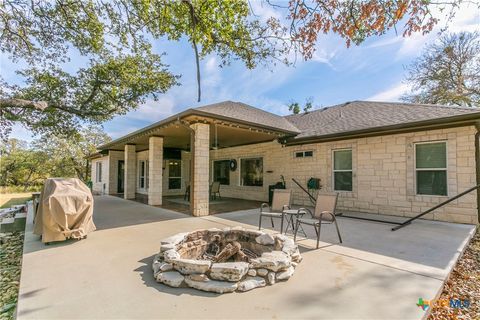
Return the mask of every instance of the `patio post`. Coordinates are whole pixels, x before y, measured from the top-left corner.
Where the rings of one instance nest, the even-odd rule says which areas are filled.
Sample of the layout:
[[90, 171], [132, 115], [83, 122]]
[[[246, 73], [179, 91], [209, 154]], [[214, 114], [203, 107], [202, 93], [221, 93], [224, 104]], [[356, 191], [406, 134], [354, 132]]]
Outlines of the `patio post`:
[[125, 144], [124, 157], [124, 199], [134, 199], [136, 190], [136, 146], [131, 144]]
[[153, 136], [149, 138], [149, 167], [148, 200], [148, 205], [162, 205], [162, 187], [163, 179], [162, 181], [163, 171], [162, 167], [163, 163], [163, 137]]
[[191, 210], [193, 216], [204, 216], [209, 214], [209, 159], [210, 137], [209, 139], [210, 127], [208, 124], [200, 123], [191, 124], [191, 127], [194, 131], [192, 147], [192, 157], [191, 161], [193, 161], [191, 176], [192, 183], [191, 186]]

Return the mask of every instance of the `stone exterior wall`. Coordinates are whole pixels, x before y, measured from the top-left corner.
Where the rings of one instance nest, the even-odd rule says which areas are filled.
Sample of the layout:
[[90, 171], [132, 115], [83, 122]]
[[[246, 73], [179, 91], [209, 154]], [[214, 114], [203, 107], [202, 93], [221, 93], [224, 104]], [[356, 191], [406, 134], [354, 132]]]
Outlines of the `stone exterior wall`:
[[190, 126], [195, 132], [195, 137], [193, 147], [194, 152], [194, 156], [193, 185], [192, 191], [193, 197], [192, 205], [193, 209], [192, 215], [196, 216], [203, 216], [209, 214], [209, 172], [210, 163], [209, 159], [210, 139], [209, 140], [210, 127], [208, 124], [200, 123], [196, 123]]
[[125, 158], [125, 170], [124, 193], [124, 199], [135, 199], [135, 194], [137, 182], [137, 166], [136, 145], [125, 145], [124, 160]]
[[[476, 129], [472, 126], [463, 127], [423, 131], [357, 139], [284, 147], [276, 142], [270, 142], [209, 151], [208, 169], [210, 173], [209, 182], [213, 181], [213, 161], [236, 159], [238, 164], [237, 171], [230, 171], [230, 185], [221, 185], [221, 196], [264, 201], [268, 201], [268, 186], [279, 181], [282, 174], [285, 178], [288, 187], [293, 190], [294, 203], [300, 205], [311, 205], [308, 196], [292, 182], [291, 178], [295, 178], [304, 186], [310, 177], [320, 178], [323, 186], [322, 192], [333, 192], [332, 179], [332, 150], [348, 148], [352, 149], [353, 171], [353, 192], [340, 192], [338, 208], [345, 211], [355, 211], [411, 217], [471, 187], [476, 184], [475, 154], [475, 135]], [[447, 141], [447, 164], [448, 196], [416, 195], [415, 188], [414, 146], [417, 142]], [[478, 223], [476, 193], [473, 192], [424, 217], [429, 219], [465, 223]], [[92, 160], [93, 190], [101, 193], [104, 184], [95, 182], [95, 162], [103, 161], [103, 181], [109, 181], [106, 187], [106, 193], [116, 193], [116, 176], [118, 160], [123, 158], [123, 152], [111, 151], [109, 156]], [[241, 158], [263, 157], [263, 187], [240, 186]], [[182, 152], [182, 190], [168, 190], [168, 172], [165, 158], [163, 169], [163, 195], [183, 195], [190, 178], [190, 152]], [[135, 191], [146, 194], [146, 190], [138, 190], [138, 173], [137, 164], [140, 159], [148, 160], [148, 151], [135, 153]], [[313, 157], [295, 158], [296, 151], [313, 151]], [[205, 165], [200, 169], [198, 161], [196, 165], [205, 176]], [[208, 141], [204, 139], [201, 143], [208, 145]]]
[[[91, 163], [91, 171], [92, 189], [93, 193], [98, 194], [109, 194], [109, 162], [109, 156], [104, 156], [99, 158], [93, 159]], [[98, 161], [102, 163], [102, 182], [97, 182], [96, 180], [97, 174], [96, 170]]]
[[[338, 210], [368, 212], [411, 217], [471, 187], [476, 184], [475, 165], [475, 127], [471, 127], [452, 128], [347, 140], [287, 147], [283, 147], [276, 142], [271, 142], [210, 151], [211, 169], [215, 160], [236, 159], [238, 163], [237, 171], [230, 172], [230, 186], [221, 185], [221, 196], [266, 201], [268, 198], [268, 185], [275, 184], [283, 174], [288, 186], [294, 193], [294, 204], [309, 205], [308, 197], [290, 179], [295, 178], [305, 186], [307, 181], [311, 177], [321, 178], [323, 186], [322, 192], [333, 192], [332, 179], [332, 151], [338, 149], [351, 148], [353, 161], [353, 192], [340, 192]], [[447, 141], [447, 163], [448, 196], [439, 196], [415, 195], [414, 143], [430, 141]], [[461, 198], [425, 217], [429, 219], [465, 223], [478, 223], [476, 193], [473, 192]], [[262, 187], [240, 186], [240, 158], [263, 157], [264, 182]], [[295, 158], [295, 151], [313, 151], [313, 158]]]
[[[148, 184], [148, 204], [153, 205], [162, 205], [163, 173], [163, 137], [154, 137], [149, 137], [149, 168], [147, 174], [149, 178], [149, 181], [154, 182]], [[155, 182], [160, 181], [160, 184]]]

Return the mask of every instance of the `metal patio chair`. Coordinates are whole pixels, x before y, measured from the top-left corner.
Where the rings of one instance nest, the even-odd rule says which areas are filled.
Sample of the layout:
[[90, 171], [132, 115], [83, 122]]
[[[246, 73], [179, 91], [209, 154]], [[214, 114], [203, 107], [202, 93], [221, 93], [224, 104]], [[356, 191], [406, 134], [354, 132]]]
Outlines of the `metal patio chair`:
[[212, 183], [211, 188], [210, 194], [212, 199], [215, 200], [217, 195], [218, 195], [219, 199], [221, 199], [220, 192], [220, 182], [216, 181]]
[[323, 224], [330, 224], [334, 223], [336, 228], [337, 233], [341, 244], [342, 240], [335, 215], [336, 206], [337, 204], [338, 194], [330, 195], [324, 194], [320, 194], [317, 196], [315, 208], [313, 213], [308, 209], [302, 208], [298, 210], [304, 210], [311, 214], [311, 218], [299, 218], [296, 220], [296, 224], [294, 236], [294, 240], [295, 242], [299, 226], [304, 224], [314, 226], [317, 237], [317, 243], [316, 248], [318, 249], [319, 245], [321, 226]]
[[[281, 219], [280, 233], [284, 232], [283, 231], [284, 217], [285, 215], [283, 211], [290, 209], [292, 194], [291, 190], [283, 189], [274, 189], [273, 197], [271, 206], [268, 205], [268, 203], [262, 203], [260, 210], [259, 223], [259, 230], [261, 229], [262, 219], [264, 217], [269, 217], [271, 221], [272, 227], [274, 227], [273, 218]], [[267, 207], [270, 210], [266, 211]]]

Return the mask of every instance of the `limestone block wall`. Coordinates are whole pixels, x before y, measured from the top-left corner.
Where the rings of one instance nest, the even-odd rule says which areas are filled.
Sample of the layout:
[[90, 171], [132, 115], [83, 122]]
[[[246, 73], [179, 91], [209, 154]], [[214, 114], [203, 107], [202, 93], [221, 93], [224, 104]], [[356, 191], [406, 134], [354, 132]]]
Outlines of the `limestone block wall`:
[[192, 192], [193, 196], [193, 202], [192, 204], [194, 216], [203, 216], [209, 214], [209, 168], [210, 164], [209, 157], [210, 140], [209, 138], [210, 128], [208, 124], [200, 123], [191, 124], [191, 128], [195, 131], [195, 137], [193, 146], [194, 154], [194, 169], [192, 173], [193, 177], [193, 188]]
[[149, 153], [148, 151], [149, 158], [149, 168], [147, 174], [149, 178], [148, 193], [148, 204], [153, 205], [161, 205], [162, 203], [163, 172], [163, 137], [149, 137]]
[[[210, 180], [212, 182], [213, 160], [236, 159], [238, 163], [237, 171], [230, 172], [230, 186], [221, 185], [221, 196], [266, 201], [268, 198], [268, 185], [278, 182], [281, 174], [285, 176], [287, 187], [294, 191], [294, 203], [300, 205], [310, 205], [308, 198], [291, 180], [292, 176], [305, 186], [307, 181], [311, 177], [321, 178], [323, 186], [322, 192], [333, 192], [332, 150], [348, 148], [352, 148], [353, 174], [353, 192], [340, 191], [338, 210], [345, 210], [396, 215], [408, 217], [413, 216], [471, 187], [476, 184], [475, 155], [475, 129], [472, 125], [466, 127], [432, 130], [375, 137], [283, 147], [277, 141], [210, 151]], [[415, 180], [414, 147], [416, 142], [447, 141], [447, 167], [448, 196], [416, 195]], [[465, 223], [478, 223], [476, 193], [473, 192], [426, 216], [429, 219]], [[240, 186], [240, 158], [263, 157], [264, 182], [262, 187]], [[295, 158], [295, 151], [313, 151], [313, 157]]]
[[136, 145], [125, 145], [124, 160], [125, 158], [125, 170], [124, 193], [124, 199], [135, 199], [136, 181], [136, 174], [137, 170], [136, 161]]
[[[268, 143], [255, 144], [215, 150], [210, 150], [210, 181], [213, 181], [213, 161], [218, 160], [228, 160], [235, 159], [237, 162], [237, 169], [234, 171], [230, 171], [230, 185], [221, 185], [220, 190], [221, 196], [253, 200], [264, 201], [268, 201], [268, 185], [276, 183], [280, 179], [280, 175], [285, 174], [291, 167], [285, 160], [286, 153], [279, 143], [275, 142], [266, 142]], [[263, 158], [263, 186], [241, 186], [241, 158], [257, 158], [259, 157]]]
[[[109, 156], [104, 156], [100, 158], [93, 159], [91, 163], [91, 169], [92, 191], [96, 194], [104, 194], [102, 193], [108, 194], [109, 190]], [[97, 182], [96, 180], [97, 174], [96, 170], [98, 161], [102, 163], [102, 182]]]

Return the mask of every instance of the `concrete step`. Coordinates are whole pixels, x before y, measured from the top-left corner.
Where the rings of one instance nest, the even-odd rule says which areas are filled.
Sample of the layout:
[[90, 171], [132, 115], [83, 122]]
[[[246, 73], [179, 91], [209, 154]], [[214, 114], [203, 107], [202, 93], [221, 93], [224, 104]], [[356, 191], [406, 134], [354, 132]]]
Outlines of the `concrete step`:
[[0, 224], [0, 232], [5, 233], [15, 232], [15, 218], [4, 218]]
[[25, 229], [27, 217], [27, 214], [23, 212], [22, 213], [18, 213], [16, 214], [14, 219], [15, 231], [24, 231]]

